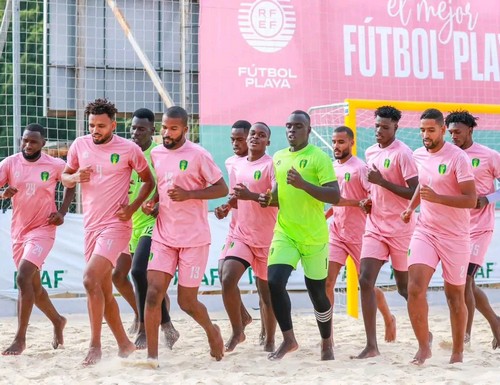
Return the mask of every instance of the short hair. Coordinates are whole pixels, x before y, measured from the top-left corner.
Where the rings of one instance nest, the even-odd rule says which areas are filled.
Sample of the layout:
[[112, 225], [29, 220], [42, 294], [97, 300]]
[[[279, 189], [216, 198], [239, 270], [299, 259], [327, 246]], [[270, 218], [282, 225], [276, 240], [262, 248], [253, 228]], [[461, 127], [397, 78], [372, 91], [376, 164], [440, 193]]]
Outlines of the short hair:
[[265, 123], [261, 121], [257, 121], [259, 122], [256, 122], [252, 125], [260, 125], [266, 127], [269, 133], [269, 139], [271, 136], [271, 130], [269, 126]]
[[445, 124], [447, 127], [452, 123], [462, 123], [469, 127], [473, 128], [477, 126], [477, 123], [478, 117], [475, 117], [467, 111], [465, 110], [456, 110], [458, 111], [453, 111], [447, 116], [445, 120]]
[[234, 129], [243, 129], [245, 133], [248, 133], [250, 129], [251, 125], [252, 124], [248, 121], [244, 120], [238, 120], [233, 124], [231, 128]]
[[169, 118], [177, 118], [181, 119], [184, 125], [187, 126], [188, 124], [188, 116], [187, 111], [183, 108], [179, 106], [173, 106], [168, 108], [166, 112], [163, 114], [165, 115]]
[[45, 140], [46, 136], [46, 132], [45, 128], [41, 125], [37, 123], [30, 123], [32, 124], [28, 124], [25, 128], [25, 130], [33, 132], [39, 132], [43, 139], [44, 138]]
[[89, 103], [88, 103], [85, 109], [85, 113], [87, 116], [91, 115], [99, 115], [106, 114], [111, 120], [115, 120], [116, 114], [118, 111], [115, 105], [111, 102], [104, 98], [99, 98], [94, 101]]
[[306, 112], [302, 110], [296, 110], [292, 112], [291, 115], [301, 115], [305, 116], [309, 125], [311, 124], [311, 120], [310, 115]]
[[395, 122], [399, 122], [402, 116], [401, 111], [392, 106], [381, 106], [376, 109], [374, 113], [374, 117], [388, 118]]
[[354, 139], [354, 133], [351, 128], [350, 128], [346, 126], [339, 126], [334, 129], [334, 133], [340, 133], [345, 132], [349, 138]]
[[438, 124], [443, 125], [444, 123], [444, 117], [442, 112], [437, 109], [433, 108], [428, 108], [430, 109], [425, 110], [420, 117], [420, 120], [425, 119], [434, 119]]
[[146, 119], [150, 122], [154, 124], [155, 118], [155, 117], [154, 113], [150, 110], [146, 108], [140, 108], [135, 111], [134, 111], [132, 116], [133, 118], [135, 117], [139, 119]]

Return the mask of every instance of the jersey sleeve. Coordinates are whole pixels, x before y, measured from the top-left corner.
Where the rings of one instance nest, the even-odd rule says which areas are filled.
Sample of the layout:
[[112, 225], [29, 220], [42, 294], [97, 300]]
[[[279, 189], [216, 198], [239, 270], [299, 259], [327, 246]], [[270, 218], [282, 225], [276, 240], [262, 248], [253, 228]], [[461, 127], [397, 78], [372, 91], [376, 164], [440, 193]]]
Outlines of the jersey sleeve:
[[79, 168], [78, 147], [79, 145], [79, 141], [77, 138], [71, 145], [68, 151], [67, 158], [67, 164], [72, 170], [77, 171]]
[[140, 173], [149, 167], [146, 159], [142, 151], [139, 146], [138, 146], [134, 144], [131, 147], [131, 155], [129, 159], [129, 164], [133, 170], [134, 170], [138, 173]]
[[56, 179], [57, 181], [61, 181], [61, 177], [64, 170], [66, 166], [66, 162], [65, 161], [59, 158], [55, 158], [56, 162]]
[[371, 191], [371, 184], [368, 180], [368, 177], [369, 169], [367, 164], [363, 164], [360, 168], [359, 171], [360, 183], [364, 191], [366, 191], [367, 196], [369, 196]]
[[213, 159], [211, 155], [207, 151], [203, 151], [201, 156], [200, 163], [200, 170], [201, 176], [207, 183], [212, 184], [216, 183], [218, 181], [223, 177], [222, 172]]
[[406, 181], [417, 176], [418, 172], [412, 151], [408, 149], [409, 150], [401, 151], [400, 158], [400, 167], [402, 175], [405, 181]]
[[8, 179], [10, 167], [10, 160], [9, 158], [5, 158], [4, 160], [0, 162], [0, 187], [2, 187], [8, 183], [9, 181]]
[[327, 183], [336, 181], [337, 180], [335, 172], [333, 166], [332, 162], [326, 153], [320, 150], [317, 157], [316, 156], [317, 162], [317, 172], [319, 184], [323, 185]]
[[497, 179], [499, 179], [500, 177], [500, 153], [497, 151], [492, 150], [492, 166], [493, 176]]
[[455, 167], [455, 173], [458, 183], [460, 183], [471, 180], [474, 180], [474, 176], [470, 160], [469, 159], [465, 152], [461, 153], [458, 153], [456, 158]]

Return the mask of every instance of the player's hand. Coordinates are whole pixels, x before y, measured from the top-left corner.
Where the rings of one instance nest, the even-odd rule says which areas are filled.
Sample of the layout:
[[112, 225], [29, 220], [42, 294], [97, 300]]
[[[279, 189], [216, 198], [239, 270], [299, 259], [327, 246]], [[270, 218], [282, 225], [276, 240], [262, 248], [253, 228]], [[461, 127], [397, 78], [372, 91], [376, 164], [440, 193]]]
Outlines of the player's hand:
[[185, 190], [180, 187], [174, 184], [172, 188], [167, 190], [167, 194], [173, 202], [174, 201], [179, 202], [187, 200], [191, 199], [190, 198], [190, 192]]
[[116, 211], [115, 215], [122, 221], [126, 221], [130, 220], [134, 212], [133, 208], [129, 205], [125, 204], [120, 204], [120, 208]]
[[488, 205], [489, 203], [488, 198], [487, 200], [486, 196], [481, 196], [477, 198], [477, 200], [476, 207], [474, 208], [478, 209], [482, 208]]
[[224, 218], [227, 217], [228, 214], [231, 208], [231, 207], [228, 203], [224, 204], [215, 208], [214, 213], [217, 219], [219, 219], [219, 220]]
[[151, 216], [155, 218], [157, 218], [157, 217], [159, 213], [159, 203], [156, 203], [154, 206], [153, 210], [152, 210], [151, 214], [148, 214]]
[[424, 185], [420, 187], [420, 198], [423, 200], [430, 201], [428, 202], [438, 203], [438, 198], [439, 198], [438, 194], [436, 194], [432, 188], [426, 185]]
[[292, 168], [288, 170], [287, 175], [287, 184], [289, 184], [296, 188], [300, 189], [304, 189], [305, 182], [301, 175], [300, 174], [296, 169], [292, 167]]
[[367, 199], [363, 199], [359, 202], [359, 206], [365, 214], [369, 215], [371, 212], [372, 205], [372, 201], [371, 198], [365, 198]]
[[381, 173], [374, 164], [372, 164], [372, 168], [369, 171], [367, 175], [367, 178], [370, 183], [378, 185], [381, 185], [384, 180], [384, 179]]
[[156, 203], [154, 200], [148, 200], [143, 203], [141, 207], [142, 211], [147, 215], [152, 215], [155, 209]]
[[404, 223], [409, 223], [412, 215], [414, 211], [408, 208], [399, 215]]
[[52, 225], [58, 226], [63, 224], [64, 222], [64, 217], [61, 213], [57, 212], [53, 212], [48, 216], [47, 220], [47, 224]]
[[73, 180], [78, 183], [85, 183], [90, 181], [90, 177], [93, 172], [92, 166], [86, 166], [86, 167], [78, 169], [77, 173], [72, 174]]
[[12, 197], [18, 192], [17, 188], [10, 186], [9, 186], [2, 192], [1, 197], [3, 199], [8, 199]]
[[272, 193], [270, 189], [269, 189], [265, 192], [267, 193], [260, 193], [258, 198], [258, 202], [260, 206], [264, 208], [269, 206], [271, 204], [272, 200]]
[[252, 200], [252, 194], [250, 190], [242, 183], [238, 183], [234, 188], [234, 195], [237, 199], [244, 200]]

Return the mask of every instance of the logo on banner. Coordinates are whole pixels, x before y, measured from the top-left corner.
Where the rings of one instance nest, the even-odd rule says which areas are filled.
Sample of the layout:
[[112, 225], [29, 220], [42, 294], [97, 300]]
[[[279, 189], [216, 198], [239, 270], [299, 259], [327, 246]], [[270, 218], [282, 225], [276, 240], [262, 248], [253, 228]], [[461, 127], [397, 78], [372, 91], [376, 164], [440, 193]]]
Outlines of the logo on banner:
[[242, 2], [239, 12], [238, 22], [241, 34], [249, 45], [260, 52], [269, 53], [277, 52], [286, 47], [291, 40], [294, 34], [296, 25], [296, 15], [291, 0], [256, 0], [252, 2]]

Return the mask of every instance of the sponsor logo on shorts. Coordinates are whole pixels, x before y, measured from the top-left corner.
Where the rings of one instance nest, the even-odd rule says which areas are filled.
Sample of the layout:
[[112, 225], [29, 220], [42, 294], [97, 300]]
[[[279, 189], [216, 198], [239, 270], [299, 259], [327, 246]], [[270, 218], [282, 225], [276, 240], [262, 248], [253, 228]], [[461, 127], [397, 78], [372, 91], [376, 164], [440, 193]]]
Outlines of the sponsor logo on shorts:
[[440, 164], [438, 167], [438, 173], [442, 175], [446, 173], [447, 166], [444, 164]]
[[254, 180], [258, 180], [260, 179], [262, 174], [260, 170], [258, 170], [254, 172]]
[[351, 177], [351, 174], [348, 172], [346, 172], [344, 176], [344, 180], [347, 182], [349, 182]]
[[479, 167], [480, 163], [480, 159], [476, 158], [473, 158], [472, 161], [472, 167], [475, 168]]
[[188, 161], [186, 160], [181, 160], [179, 163], [179, 169], [183, 171], [185, 171], [187, 169], [188, 165]]
[[307, 166], [308, 161], [306, 159], [302, 159], [299, 163], [299, 167], [303, 169], [304, 168]]
[[152, 261], [154, 257], [153, 253], [151, 252], [148, 259], [150, 261]]
[[389, 160], [388, 158], [384, 160], [384, 168], [388, 169], [389, 168], [391, 163], [390, 158]]
[[42, 181], [48, 181], [49, 177], [49, 172], [46, 171], [42, 171], [40, 176]]
[[112, 164], [117, 164], [119, 162], [120, 156], [120, 155], [116, 153], [113, 153], [112, 155], [111, 153], [110, 160]]

